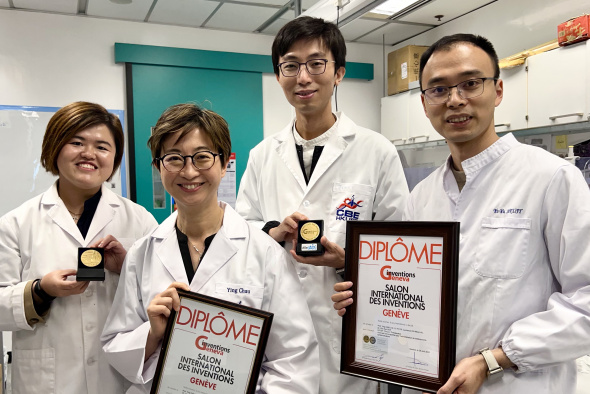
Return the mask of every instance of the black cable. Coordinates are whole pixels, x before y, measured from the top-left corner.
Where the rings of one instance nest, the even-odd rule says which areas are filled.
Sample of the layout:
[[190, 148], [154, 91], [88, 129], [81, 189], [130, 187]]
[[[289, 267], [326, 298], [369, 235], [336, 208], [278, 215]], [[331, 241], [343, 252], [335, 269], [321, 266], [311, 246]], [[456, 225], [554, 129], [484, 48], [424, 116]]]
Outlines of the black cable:
[[[334, 94], [335, 102], [336, 112], [338, 112], [337, 91], [337, 85], [335, 85], [335, 90]], [[338, 28], [339, 24], [339, 12], [340, 8], [337, 4], [337, 16], [336, 25]]]

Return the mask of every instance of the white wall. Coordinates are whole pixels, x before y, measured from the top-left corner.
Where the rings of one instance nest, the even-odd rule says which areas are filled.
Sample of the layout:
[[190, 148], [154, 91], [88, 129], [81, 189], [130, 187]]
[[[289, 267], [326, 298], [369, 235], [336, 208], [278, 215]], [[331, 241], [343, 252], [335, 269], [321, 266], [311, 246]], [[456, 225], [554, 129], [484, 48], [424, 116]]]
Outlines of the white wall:
[[[93, 18], [0, 9], [0, 105], [39, 106], [61, 107], [74, 101], [83, 100], [99, 103], [108, 108], [126, 110], [124, 65], [114, 63], [114, 42], [270, 55], [273, 37], [259, 34], [248, 34]], [[364, 44], [349, 44], [347, 60], [353, 62], [370, 62], [376, 58], [374, 81], [346, 80], [340, 86], [338, 94], [339, 109], [345, 111], [352, 119], [366, 127], [380, 130], [380, 101], [383, 83], [382, 50], [380, 46]], [[293, 117], [293, 112], [273, 74], [264, 74], [263, 79], [263, 92], [264, 130], [265, 136], [278, 132]], [[5, 333], [5, 347], [11, 348], [10, 336]]]
[[[85, 100], [99, 103], [110, 109], [125, 109], [125, 88], [124, 65], [114, 63], [114, 42], [270, 55], [273, 37], [260, 34], [249, 34], [133, 22], [0, 9], [0, 105], [61, 106], [77, 100]], [[380, 126], [380, 100], [382, 88], [382, 49], [378, 46], [367, 44], [348, 44], [348, 62], [369, 62], [373, 59], [378, 59], [375, 65], [375, 79], [371, 81], [345, 80], [339, 92], [339, 107], [360, 124], [378, 130]], [[275, 133], [291, 119], [291, 110], [273, 76], [269, 74], [263, 77], [263, 103], [265, 135]]]
[[494, 45], [499, 57], [503, 58], [547, 42], [557, 38], [557, 25], [571, 18], [586, 13], [590, 13], [590, 2], [586, 0], [499, 0], [471, 13], [435, 28], [403, 42], [393, 47], [384, 48], [387, 53], [407, 45], [430, 45], [443, 36], [458, 33], [469, 33], [481, 35], [489, 39]]

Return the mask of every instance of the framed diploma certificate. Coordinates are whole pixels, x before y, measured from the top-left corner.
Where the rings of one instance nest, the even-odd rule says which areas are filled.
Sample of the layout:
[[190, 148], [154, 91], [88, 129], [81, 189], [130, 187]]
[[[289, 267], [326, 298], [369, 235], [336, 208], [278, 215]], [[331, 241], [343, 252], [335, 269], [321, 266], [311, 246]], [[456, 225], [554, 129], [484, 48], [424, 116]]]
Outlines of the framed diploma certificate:
[[212, 393], [221, 394], [254, 393], [272, 321], [274, 314], [195, 293], [178, 290], [180, 298], [180, 309], [176, 313], [173, 309], [169, 318], [150, 394], [205, 394]]
[[344, 315], [341, 360], [341, 372], [347, 374], [404, 386], [424, 391], [435, 392], [447, 381], [455, 365], [457, 285], [459, 240], [459, 222], [393, 222], [349, 221], [347, 225], [345, 280], [353, 282], [353, 303]]

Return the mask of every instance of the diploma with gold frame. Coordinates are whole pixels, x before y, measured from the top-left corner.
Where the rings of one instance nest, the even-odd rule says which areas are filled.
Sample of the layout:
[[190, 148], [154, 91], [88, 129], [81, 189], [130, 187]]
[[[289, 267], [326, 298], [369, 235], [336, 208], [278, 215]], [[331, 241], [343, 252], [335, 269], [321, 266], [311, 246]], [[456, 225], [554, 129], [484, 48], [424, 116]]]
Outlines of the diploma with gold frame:
[[459, 243], [459, 222], [387, 222], [349, 221], [347, 225], [345, 279], [353, 282], [353, 303], [344, 315], [341, 366], [342, 373], [404, 386], [428, 392], [436, 392], [449, 378], [455, 365], [457, 288]]
[[254, 394], [273, 317], [271, 313], [195, 293], [178, 290], [181, 302], [179, 312], [173, 310], [169, 318], [150, 394], [204, 394], [208, 393], [223, 394]]

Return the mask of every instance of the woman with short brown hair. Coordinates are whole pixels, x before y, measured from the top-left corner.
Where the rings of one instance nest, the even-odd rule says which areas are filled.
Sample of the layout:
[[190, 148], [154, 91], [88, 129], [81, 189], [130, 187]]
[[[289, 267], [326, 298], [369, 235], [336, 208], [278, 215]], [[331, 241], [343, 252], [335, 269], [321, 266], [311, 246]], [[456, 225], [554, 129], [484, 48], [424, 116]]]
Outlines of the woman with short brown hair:
[[[259, 393], [317, 393], [319, 384], [319, 354], [311, 316], [293, 265], [287, 260], [285, 251], [262, 231], [250, 225], [227, 204], [217, 199], [218, 186], [225, 175], [231, 147], [229, 128], [222, 116], [191, 104], [178, 104], [166, 110], [156, 124], [148, 144], [152, 151], [154, 165], [159, 171], [163, 186], [175, 200], [178, 210], [169, 217], [150, 235], [137, 242], [129, 252], [115, 300], [103, 333], [102, 340], [109, 362], [135, 385], [128, 392], [149, 392], [170, 310], [179, 307], [177, 288], [272, 312], [274, 316], [258, 381]], [[221, 391], [232, 389], [216, 381]]]
[[[115, 194], [103, 185], [115, 172], [121, 163], [124, 141], [120, 120], [97, 103], [75, 102], [58, 110], [48, 124], [43, 142], [41, 161], [46, 170], [58, 176], [56, 182], [46, 191], [0, 218], [0, 331], [13, 331], [12, 390], [13, 394], [34, 393], [98, 394], [124, 392], [124, 381], [107, 363], [99, 343], [99, 337], [112, 302], [126, 251], [134, 241], [150, 232], [157, 224], [154, 218], [142, 207]], [[92, 282], [76, 280], [79, 247], [104, 247], [105, 280]]]

